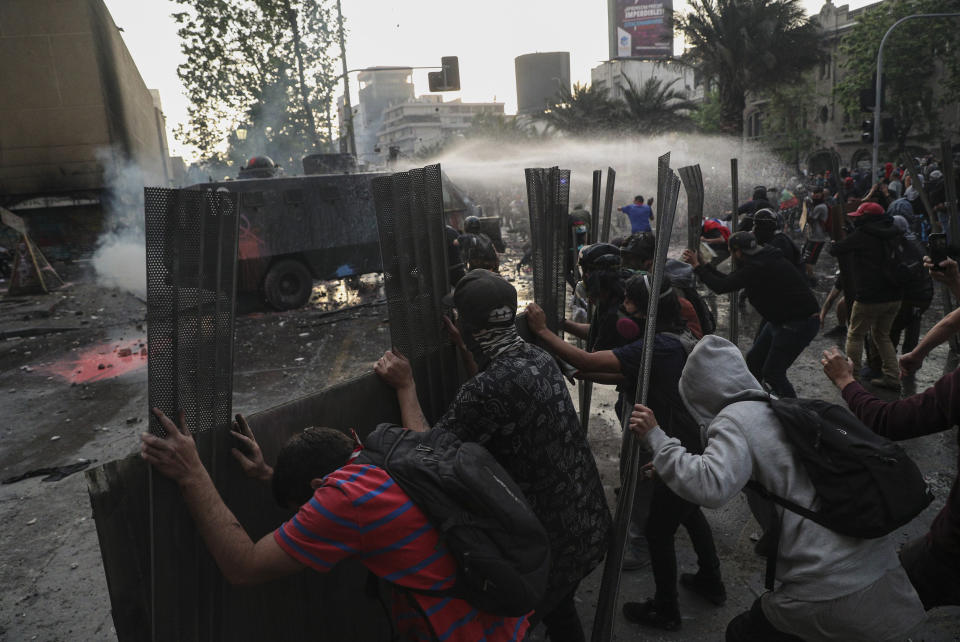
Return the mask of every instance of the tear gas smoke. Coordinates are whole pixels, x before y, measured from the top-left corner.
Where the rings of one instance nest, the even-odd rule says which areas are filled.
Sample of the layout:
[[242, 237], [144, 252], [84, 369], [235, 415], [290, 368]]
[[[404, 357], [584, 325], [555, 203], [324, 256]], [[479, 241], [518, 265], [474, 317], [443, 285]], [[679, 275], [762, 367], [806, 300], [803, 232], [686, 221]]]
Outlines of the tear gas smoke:
[[98, 152], [98, 160], [103, 168], [105, 189], [102, 203], [104, 210], [104, 227], [93, 257], [93, 265], [99, 282], [106, 287], [114, 287], [128, 292], [142, 299], [146, 298], [146, 269], [143, 190], [148, 177], [140, 167], [124, 160], [124, 156], [116, 150], [104, 149]]
[[[560, 166], [571, 170], [571, 207], [579, 202], [590, 208], [593, 169], [603, 169], [605, 181], [607, 167], [613, 167], [617, 173], [613, 216], [614, 228], [627, 226], [626, 217], [616, 212], [615, 208], [632, 202], [635, 195], [642, 194], [645, 198], [656, 197], [658, 156], [670, 150], [672, 169], [699, 163], [704, 176], [705, 192], [704, 215], [710, 217], [718, 216], [731, 209], [730, 158], [739, 158], [740, 202], [748, 200], [755, 185], [782, 187], [794, 173], [770, 152], [760, 146], [729, 137], [686, 134], [671, 134], [655, 137], [624, 136], [614, 139], [554, 139], [511, 142], [469, 139], [429, 161], [440, 162], [444, 171], [454, 182], [483, 203], [485, 215], [495, 215], [495, 199], [499, 196], [501, 209], [514, 199], [526, 200], [524, 168]], [[686, 194], [681, 190], [677, 219], [677, 227], [686, 227]]]

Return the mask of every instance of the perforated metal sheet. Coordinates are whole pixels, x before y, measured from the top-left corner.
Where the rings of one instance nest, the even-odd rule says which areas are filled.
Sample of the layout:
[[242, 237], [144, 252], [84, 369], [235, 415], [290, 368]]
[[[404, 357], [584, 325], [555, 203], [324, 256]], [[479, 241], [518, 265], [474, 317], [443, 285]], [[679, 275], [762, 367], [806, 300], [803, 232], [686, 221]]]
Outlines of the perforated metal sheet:
[[612, 167], [608, 167], [607, 174], [607, 178], [605, 190], [603, 216], [599, 238], [599, 242], [609, 242], [611, 224], [614, 194], [616, 178], [616, 172]]
[[534, 295], [534, 299], [543, 309], [546, 315], [548, 327], [555, 332], [559, 331], [564, 317], [566, 298], [565, 271], [567, 244], [567, 223], [569, 204], [570, 170], [554, 168], [529, 168], [525, 170], [530, 221]]
[[[224, 192], [145, 188], [145, 229], [146, 237], [149, 406], [159, 408], [172, 418], [181, 410], [192, 433], [229, 425], [231, 420], [233, 333], [238, 219], [238, 197]], [[165, 431], [151, 414], [150, 429], [158, 435]]]
[[663, 219], [666, 203], [664, 202], [667, 197], [668, 184], [664, 179], [667, 172], [673, 173], [670, 167], [670, 152], [667, 152], [658, 158], [658, 178], [657, 199], [655, 204], [656, 210], [655, 224], [658, 230]]
[[439, 164], [374, 179], [373, 186], [392, 345], [411, 360], [421, 404], [426, 417], [431, 423], [439, 418], [455, 394], [458, 382], [455, 354], [444, 329], [442, 320], [443, 308], [442, 298], [450, 289], [447, 265], [441, 174]]
[[[699, 248], [703, 217], [704, 195], [704, 189], [702, 173], [699, 164], [679, 168], [678, 172], [686, 193], [687, 201], [687, 248], [695, 251]], [[658, 185], [658, 192], [662, 191]]]

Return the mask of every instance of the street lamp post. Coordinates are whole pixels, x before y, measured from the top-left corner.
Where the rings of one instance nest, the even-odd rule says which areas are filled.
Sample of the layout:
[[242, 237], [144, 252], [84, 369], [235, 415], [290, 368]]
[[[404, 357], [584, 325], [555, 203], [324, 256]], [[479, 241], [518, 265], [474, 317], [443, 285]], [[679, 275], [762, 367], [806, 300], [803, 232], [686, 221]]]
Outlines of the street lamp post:
[[914, 14], [900, 19], [888, 29], [881, 40], [878, 50], [877, 59], [875, 94], [875, 101], [873, 115], [873, 140], [871, 169], [872, 173], [871, 182], [876, 181], [879, 164], [879, 147], [881, 112], [883, 47], [887, 39], [896, 27], [905, 22], [914, 19], [926, 19], [960, 17], [960, 12], [948, 13]]

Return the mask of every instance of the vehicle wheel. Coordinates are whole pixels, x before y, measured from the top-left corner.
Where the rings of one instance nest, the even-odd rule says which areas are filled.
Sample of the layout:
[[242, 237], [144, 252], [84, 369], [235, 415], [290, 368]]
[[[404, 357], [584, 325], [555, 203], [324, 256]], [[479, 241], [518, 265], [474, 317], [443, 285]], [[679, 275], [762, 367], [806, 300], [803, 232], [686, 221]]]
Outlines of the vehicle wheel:
[[300, 261], [293, 259], [284, 259], [274, 264], [267, 273], [264, 282], [264, 295], [268, 303], [277, 310], [287, 310], [301, 307], [308, 302], [312, 291], [313, 279], [307, 267]]

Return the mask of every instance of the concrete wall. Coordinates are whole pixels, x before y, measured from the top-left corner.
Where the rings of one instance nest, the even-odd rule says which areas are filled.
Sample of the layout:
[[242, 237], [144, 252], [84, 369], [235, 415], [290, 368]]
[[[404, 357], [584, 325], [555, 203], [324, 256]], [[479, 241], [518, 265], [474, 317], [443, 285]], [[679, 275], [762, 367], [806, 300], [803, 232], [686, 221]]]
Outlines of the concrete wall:
[[138, 163], [155, 184], [164, 181], [167, 151], [163, 146], [162, 128], [158, 136], [158, 110], [102, 0], [3, 0], [0, 4], [0, 138], [0, 192], [8, 205], [15, 205], [16, 198], [102, 189], [103, 173], [97, 150], [113, 150], [117, 158], [125, 156]]

